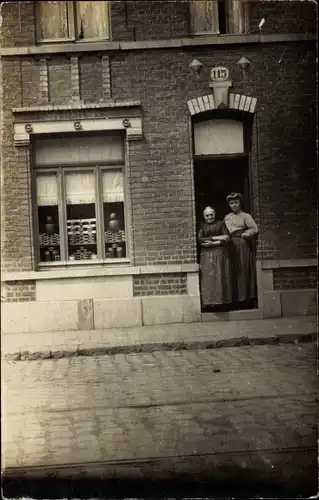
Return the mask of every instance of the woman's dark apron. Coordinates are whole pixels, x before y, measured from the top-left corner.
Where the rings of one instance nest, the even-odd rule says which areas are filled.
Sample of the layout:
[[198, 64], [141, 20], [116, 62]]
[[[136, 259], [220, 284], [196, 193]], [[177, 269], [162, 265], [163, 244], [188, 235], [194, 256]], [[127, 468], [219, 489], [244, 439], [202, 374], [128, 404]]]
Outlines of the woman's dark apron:
[[257, 296], [256, 273], [256, 238], [245, 239], [241, 236], [244, 230], [238, 230], [230, 234], [231, 238], [229, 245], [229, 249], [232, 273], [233, 295], [233, 302], [240, 302], [255, 300]]

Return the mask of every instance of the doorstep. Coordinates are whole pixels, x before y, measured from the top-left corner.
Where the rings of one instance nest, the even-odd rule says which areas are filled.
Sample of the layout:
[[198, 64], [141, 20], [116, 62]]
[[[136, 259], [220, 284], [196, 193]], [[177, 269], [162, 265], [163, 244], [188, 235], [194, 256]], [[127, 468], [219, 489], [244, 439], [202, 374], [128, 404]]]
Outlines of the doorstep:
[[177, 323], [177, 324], [92, 330], [36, 333], [2, 334], [2, 357], [9, 360], [25, 360], [67, 357], [82, 355], [96, 355], [107, 354], [112, 355], [120, 353], [147, 352], [158, 350], [203, 349], [249, 345], [308, 342], [317, 340], [317, 319], [314, 315], [304, 317], [269, 319], [191, 323]]

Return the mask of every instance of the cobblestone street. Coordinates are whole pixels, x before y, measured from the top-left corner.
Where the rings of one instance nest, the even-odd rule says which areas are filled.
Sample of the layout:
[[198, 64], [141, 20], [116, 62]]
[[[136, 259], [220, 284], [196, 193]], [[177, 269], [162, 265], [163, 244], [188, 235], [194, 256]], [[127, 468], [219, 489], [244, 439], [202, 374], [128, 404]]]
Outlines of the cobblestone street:
[[[316, 458], [316, 344], [308, 344], [228, 348], [212, 350], [172, 351], [110, 356], [75, 357], [63, 359], [3, 363], [2, 372], [3, 396], [3, 464], [4, 468], [64, 465], [116, 461], [173, 459], [175, 470], [185, 457], [209, 457], [213, 460], [238, 462], [240, 468], [250, 467], [254, 460], [269, 470], [280, 467], [278, 452], [287, 453], [288, 458], [300, 450], [307, 468]], [[288, 478], [295, 473], [285, 464], [285, 473]]]

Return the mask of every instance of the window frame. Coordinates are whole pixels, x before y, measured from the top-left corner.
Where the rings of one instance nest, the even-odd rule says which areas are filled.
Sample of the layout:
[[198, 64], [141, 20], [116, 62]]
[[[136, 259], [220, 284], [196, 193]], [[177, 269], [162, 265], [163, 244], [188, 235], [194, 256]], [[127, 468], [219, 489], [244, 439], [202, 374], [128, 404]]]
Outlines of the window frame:
[[79, 38], [79, 34], [80, 30], [78, 24], [77, 0], [67, 0], [67, 15], [68, 17], [67, 22], [68, 26], [69, 36], [64, 38], [40, 38], [40, 5], [40, 1], [34, 2], [35, 4], [36, 34], [36, 38], [37, 44], [60, 43], [72, 42], [77, 43], [86, 43], [100, 41], [106, 41], [111, 40], [112, 36], [111, 31], [111, 4], [110, 0], [102, 0], [106, 1], [106, 5], [108, 17], [108, 36], [106, 37]]
[[[192, 29], [193, 24], [191, 16], [192, 10], [191, 4], [197, 4], [195, 0], [189, 0], [188, 5], [189, 28], [189, 32], [190, 36], [194, 37], [221, 36], [232, 36], [244, 35], [249, 33], [249, 6], [247, 0], [243, 0], [243, 18], [242, 20], [244, 28], [244, 32], [237, 32], [229, 31], [229, 17], [227, 13], [228, 8], [228, 4], [227, 0], [215, 0], [217, 3], [218, 20], [217, 21], [218, 27], [218, 31], [196, 31]], [[220, 4], [223, 3], [224, 12], [225, 18], [225, 32], [221, 31], [220, 20]], [[214, 0], [207, 0], [212, 1]]]
[[[128, 205], [129, 205], [127, 185], [126, 167], [125, 156], [123, 161], [86, 162], [73, 164], [68, 163], [56, 165], [37, 165], [33, 161], [32, 178], [32, 200], [34, 236], [34, 240], [36, 263], [37, 269], [64, 268], [102, 265], [127, 264], [131, 261], [129, 221]], [[95, 179], [95, 201], [97, 241], [97, 259], [91, 260], [68, 260], [68, 245], [67, 224], [65, 180], [65, 172], [79, 172], [80, 170], [94, 173]], [[58, 212], [60, 243], [60, 250], [61, 260], [57, 261], [45, 262], [40, 262], [40, 237], [36, 182], [37, 173], [51, 173], [55, 172], [57, 176], [58, 188]], [[112, 170], [121, 171], [123, 176], [124, 193], [123, 210], [125, 233], [125, 250], [126, 256], [118, 258], [106, 258], [105, 245], [103, 237], [105, 225], [103, 209], [102, 173], [108, 170]]]

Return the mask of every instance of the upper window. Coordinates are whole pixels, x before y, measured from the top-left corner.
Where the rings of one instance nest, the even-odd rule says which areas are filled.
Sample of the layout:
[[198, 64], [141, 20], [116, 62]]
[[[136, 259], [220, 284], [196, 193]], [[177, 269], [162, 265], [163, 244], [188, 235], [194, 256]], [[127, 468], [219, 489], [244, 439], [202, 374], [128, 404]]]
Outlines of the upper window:
[[223, 34], [227, 33], [232, 34], [239, 34], [247, 31], [247, 0], [190, 0], [190, 24], [192, 34], [200, 35], [203, 34]]
[[89, 40], [110, 39], [110, 1], [82, 1], [36, 1], [37, 13], [37, 40], [43, 42], [55, 42], [69, 40]]
[[126, 230], [125, 183], [124, 168], [124, 138], [120, 135], [104, 135], [81, 137], [58, 137], [46, 139], [36, 139], [34, 143], [34, 205], [36, 217], [35, 223], [37, 239], [36, 246], [38, 264], [42, 266], [66, 265], [103, 262], [118, 262], [128, 257]]

